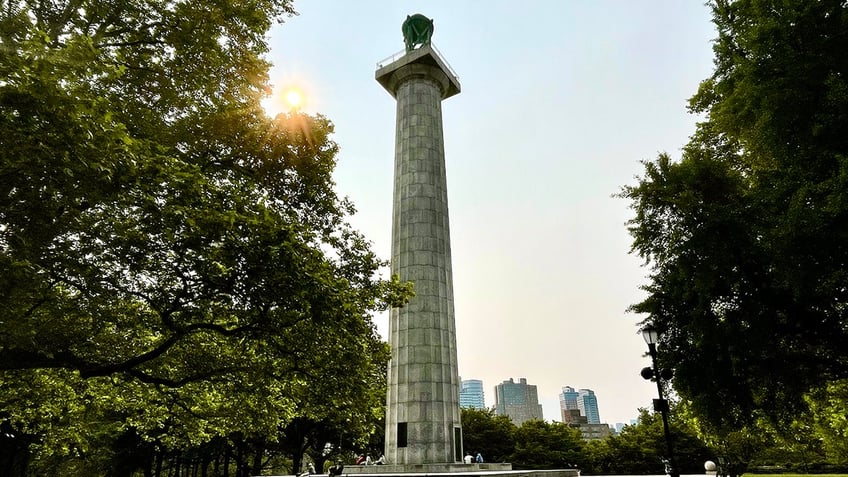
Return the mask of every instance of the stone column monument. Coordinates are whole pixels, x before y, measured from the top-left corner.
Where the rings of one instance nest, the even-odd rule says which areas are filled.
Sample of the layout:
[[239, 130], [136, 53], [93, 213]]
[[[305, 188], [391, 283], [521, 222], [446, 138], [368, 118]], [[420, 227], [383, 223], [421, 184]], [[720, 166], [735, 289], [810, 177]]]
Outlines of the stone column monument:
[[406, 49], [378, 66], [375, 79], [397, 100], [391, 271], [405, 281], [414, 281], [415, 295], [405, 307], [391, 309], [389, 328], [391, 351], [388, 376], [385, 455], [389, 464], [400, 465], [454, 463], [462, 461], [462, 442], [452, 280], [451, 256], [441, 101], [460, 92], [460, 85], [456, 76], [430, 43], [434, 22], [421, 15], [412, 15], [403, 24]]

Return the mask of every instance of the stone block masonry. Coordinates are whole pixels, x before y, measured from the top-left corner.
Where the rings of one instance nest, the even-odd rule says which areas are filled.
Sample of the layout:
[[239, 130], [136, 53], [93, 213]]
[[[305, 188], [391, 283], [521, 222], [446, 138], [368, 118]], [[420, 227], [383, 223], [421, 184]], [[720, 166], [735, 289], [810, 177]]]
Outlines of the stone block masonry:
[[390, 312], [389, 337], [392, 352], [388, 375], [385, 455], [388, 462], [398, 465], [444, 464], [461, 462], [463, 454], [459, 405], [459, 391], [454, 314], [448, 205], [441, 103], [443, 99], [459, 92], [459, 83], [430, 46], [426, 44], [377, 71], [376, 78], [397, 100], [395, 147], [391, 271], [403, 280], [414, 282], [416, 296], [405, 306]]

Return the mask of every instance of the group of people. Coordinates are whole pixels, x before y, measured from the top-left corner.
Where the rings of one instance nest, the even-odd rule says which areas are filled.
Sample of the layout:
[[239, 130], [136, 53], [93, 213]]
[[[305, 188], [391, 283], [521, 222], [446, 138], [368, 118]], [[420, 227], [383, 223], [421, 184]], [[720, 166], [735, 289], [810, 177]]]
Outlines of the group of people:
[[[372, 461], [370, 454], [360, 454], [355, 461], [355, 465], [382, 465], [386, 463], [385, 456], [381, 455], [379, 459]], [[464, 464], [480, 463], [484, 462], [482, 455], [478, 451], [474, 457], [470, 452], [465, 455], [464, 460]], [[328, 473], [329, 477], [341, 476], [344, 468], [344, 466], [341, 462], [337, 462], [336, 465], [331, 466]], [[307, 465], [307, 470], [299, 474], [298, 477], [305, 477], [316, 473], [314, 465], [309, 461]]]
[[356, 462], [355, 460], [355, 465], [381, 465], [385, 464], [385, 456], [381, 455], [379, 459], [372, 461], [370, 454], [365, 454], [357, 457]]

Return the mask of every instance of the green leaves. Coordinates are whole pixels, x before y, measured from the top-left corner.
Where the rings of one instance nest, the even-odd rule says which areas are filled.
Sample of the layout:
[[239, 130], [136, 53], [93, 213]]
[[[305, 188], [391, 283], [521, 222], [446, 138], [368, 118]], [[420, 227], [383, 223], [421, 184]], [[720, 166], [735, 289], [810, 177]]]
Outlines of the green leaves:
[[[36, 0], [5, 6], [0, 13], [0, 305], [4, 320], [0, 341], [2, 421], [52, 448], [33, 447], [40, 472], [59, 474], [63, 459], [99, 453], [122, 438], [144, 452], [186, 451], [229, 437], [238, 442], [274, 442], [281, 427], [297, 417], [338, 424], [340, 409], [366, 423], [352, 430], [363, 437], [371, 433], [388, 354], [370, 319], [372, 313], [403, 302], [412, 294], [408, 285], [378, 278], [384, 263], [371, 252], [369, 243], [346, 223], [353, 206], [335, 193], [332, 177], [338, 147], [332, 140], [333, 124], [324, 117], [293, 114], [267, 119], [258, 103], [267, 88], [264, 34], [271, 23], [293, 13], [289, 1], [253, 1], [245, 4], [165, 2], [44, 2]], [[50, 398], [66, 404], [59, 410]], [[23, 392], [32, 384], [38, 393]]]
[[623, 188], [622, 196], [630, 199], [636, 216], [627, 224], [634, 238], [633, 249], [652, 267], [647, 298], [631, 308], [662, 331], [660, 360], [676, 370], [674, 387], [706, 421], [727, 432], [751, 423], [758, 410], [787, 423], [805, 405], [801, 397], [808, 391], [845, 374], [846, 303], [845, 270], [848, 260], [848, 210], [845, 206], [845, 160], [848, 149], [843, 133], [848, 123], [844, 78], [848, 69], [848, 38], [843, 34], [848, 24], [848, 10], [842, 2], [828, 0], [801, 3], [748, 0], [732, 2], [716, 1], [711, 4], [719, 35], [714, 45], [716, 69], [690, 101], [690, 109], [706, 115], [677, 162], [665, 154], [645, 163], [645, 172], [636, 185]]
[[511, 458], [515, 450], [517, 429], [508, 416], [496, 416], [493, 409], [483, 410], [462, 408], [461, 413], [464, 452], [469, 453], [482, 453], [486, 462], [513, 462]]
[[546, 469], [556, 469], [571, 468], [581, 461], [583, 441], [579, 430], [559, 422], [547, 422], [539, 420], [532, 420], [523, 423], [515, 432], [515, 449], [511, 459], [515, 463], [520, 463], [521, 468]]

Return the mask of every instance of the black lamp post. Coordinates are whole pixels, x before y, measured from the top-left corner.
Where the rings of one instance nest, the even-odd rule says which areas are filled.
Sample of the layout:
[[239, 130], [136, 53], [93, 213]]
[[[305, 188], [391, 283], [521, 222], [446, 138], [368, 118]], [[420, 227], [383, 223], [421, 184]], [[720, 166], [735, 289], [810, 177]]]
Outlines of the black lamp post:
[[654, 379], [657, 385], [657, 389], [659, 398], [654, 400], [654, 411], [659, 411], [662, 417], [664, 434], [667, 447], [667, 472], [670, 477], [681, 477], [675, 462], [673, 451], [672, 440], [669, 427], [668, 418], [669, 408], [668, 401], [664, 398], [661, 379], [669, 380], [672, 376], [672, 369], [659, 369], [657, 366], [657, 356], [656, 345], [659, 335], [655, 328], [649, 324], [642, 329], [642, 334], [645, 341], [647, 343], [653, 367], [646, 367], [641, 370], [641, 376], [647, 380]]

